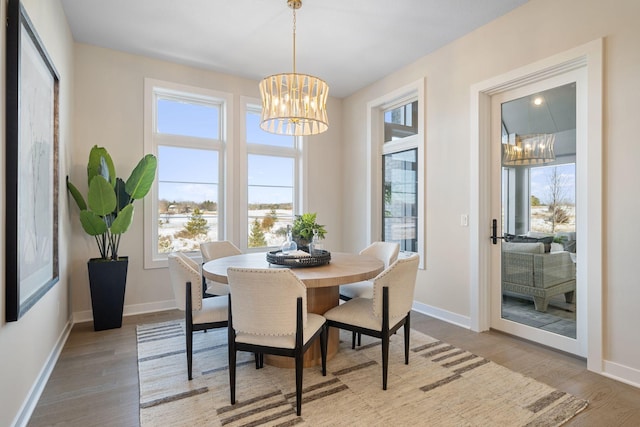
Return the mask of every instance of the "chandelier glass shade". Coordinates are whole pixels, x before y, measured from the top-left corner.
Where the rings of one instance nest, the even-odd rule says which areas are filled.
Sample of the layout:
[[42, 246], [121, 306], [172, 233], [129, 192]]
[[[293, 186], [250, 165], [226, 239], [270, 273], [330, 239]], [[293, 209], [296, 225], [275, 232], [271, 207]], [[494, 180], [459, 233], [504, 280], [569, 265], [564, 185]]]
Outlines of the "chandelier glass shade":
[[503, 157], [502, 162], [503, 166], [517, 166], [540, 165], [555, 161], [554, 144], [555, 138], [555, 134], [532, 134], [528, 135], [517, 135], [514, 142], [502, 143], [503, 153]]
[[262, 80], [259, 86], [262, 100], [262, 113], [260, 127], [267, 132], [284, 135], [313, 135], [321, 133], [328, 129], [328, 120], [326, 106], [329, 89], [327, 83], [316, 77], [304, 74], [290, 73], [271, 75]]
[[262, 110], [260, 127], [267, 132], [283, 135], [302, 136], [320, 134], [328, 129], [328, 118], [326, 108], [329, 88], [326, 82], [319, 78], [305, 74], [296, 73], [296, 10], [302, 6], [302, 0], [287, 0], [287, 4], [293, 11], [293, 72], [272, 75], [262, 80], [259, 85], [262, 102]]

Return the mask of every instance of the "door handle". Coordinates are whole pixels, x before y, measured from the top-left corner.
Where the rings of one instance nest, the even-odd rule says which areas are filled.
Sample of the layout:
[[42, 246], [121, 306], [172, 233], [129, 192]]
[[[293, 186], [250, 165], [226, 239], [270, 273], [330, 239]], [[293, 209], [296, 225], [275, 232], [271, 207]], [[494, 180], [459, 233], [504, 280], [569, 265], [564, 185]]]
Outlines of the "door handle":
[[496, 245], [497, 243], [497, 239], [505, 239], [505, 237], [501, 236], [497, 236], [497, 219], [493, 219], [492, 222], [492, 235], [490, 236], [490, 240], [491, 238], [493, 244]]

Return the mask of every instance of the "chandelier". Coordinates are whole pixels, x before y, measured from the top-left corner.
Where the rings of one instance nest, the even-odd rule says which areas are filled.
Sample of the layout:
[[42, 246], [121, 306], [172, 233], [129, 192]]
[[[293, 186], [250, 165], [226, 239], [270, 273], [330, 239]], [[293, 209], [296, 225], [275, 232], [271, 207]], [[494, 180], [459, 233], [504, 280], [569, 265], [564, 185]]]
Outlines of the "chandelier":
[[276, 134], [298, 136], [313, 135], [321, 133], [328, 129], [328, 122], [326, 104], [329, 88], [326, 82], [319, 78], [309, 75], [296, 73], [296, 10], [302, 6], [302, 0], [287, 0], [287, 4], [293, 11], [293, 72], [271, 75], [262, 80], [259, 85], [262, 101], [262, 110], [260, 126], [265, 131]]
[[516, 135], [514, 143], [512, 139], [509, 143], [503, 143], [503, 158], [502, 162], [503, 166], [541, 165], [555, 161], [554, 144], [555, 134], [532, 134], [530, 135]]

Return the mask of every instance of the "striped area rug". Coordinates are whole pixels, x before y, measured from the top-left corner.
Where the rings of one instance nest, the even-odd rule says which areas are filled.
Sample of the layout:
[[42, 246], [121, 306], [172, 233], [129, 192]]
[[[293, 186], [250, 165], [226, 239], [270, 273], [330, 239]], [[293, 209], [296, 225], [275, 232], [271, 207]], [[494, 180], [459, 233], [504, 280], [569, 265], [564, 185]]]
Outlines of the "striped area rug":
[[266, 366], [256, 371], [252, 355], [238, 352], [236, 404], [230, 405], [229, 396], [226, 328], [195, 333], [193, 380], [187, 381], [184, 329], [182, 323], [175, 321], [138, 326], [137, 331], [141, 426], [292, 426], [298, 424], [312, 426], [520, 426], [559, 426], [586, 407], [587, 402], [503, 367], [488, 360], [415, 331], [411, 331], [410, 365], [403, 365], [403, 333], [392, 336], [391, 345], [388, 390], [381, 390], [380, 342], [363, 336], [363, 345], [355, 350], [350, 349], [351, 335], [342, 331], [339, 353], [327, 363], [327, 377], [322, 377], [319, 366], [304, 370], [302, 416], [295, 416], [295, 393], [294, 370]]

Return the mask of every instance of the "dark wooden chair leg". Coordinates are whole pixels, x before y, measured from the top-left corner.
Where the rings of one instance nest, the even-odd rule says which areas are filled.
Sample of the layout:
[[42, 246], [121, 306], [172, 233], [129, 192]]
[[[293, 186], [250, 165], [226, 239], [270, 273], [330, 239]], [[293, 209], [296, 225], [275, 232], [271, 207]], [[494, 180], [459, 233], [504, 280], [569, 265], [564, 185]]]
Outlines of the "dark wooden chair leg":
[[296, 410], [297, 416], [301, 416], [302, 392], [303, 366], [303, 362], [302, 351], [300, 350], [298, 354], [297, 353], [295, 357], [296, 383]]
[[357, 345], [360, 346], [361, 346], [361, 341], [362, 335], [363, 334], [359, 333], [357, 335]]
[[404, 331], [404, 342], [405, 360], [405, 364], [408, 365], [409, 363], [409, 357], [410, 335], [410, 313], [408, 313], [403, 327]]
[[383, 316], [382, 325], [382, 358], [383, 390], [387, 390], [387, 380], [389, 357], [389, 342], [390, 338], [389, 325], [389, 291], [388, 287], [383, 287], [383, 308], [382, 318]]
[[230, 395], [230, 400], [231, 404], [235, 404], [236, 369], [236, 357], [235, 336], [235, 332], [232, 325], [231, 302], [231, 296], [229, 293], [228, 300], [228, 345], [229, 373]]
[[192, 329], [188, 324], [186, 327], [186, 331], [185, 335], [186, 341], [187, 365], [188, 373], [188, 380], [192, 380], [192, 353], [193, 333]]
[[354, 331], [352, 331], [352, 349], [355, 349], [356, 339], [356, 332]]
[[387, 390], [387, 380], [389, 357], [389, 336], [385, 334], [382, 338], [382, 363], [383, 385], [383, 390]]
[[191, 282], [187, 282], [186, 284], [185, 297], [186, 295], [185, 306], [185, 326], [186, 348], [187, 363], [188, 375], [188, 380], [192, 380], [192, 358], [193, 336], [192, 302], [191, 289]]
[[302, 392], [303, 366], [303, 356], [304, 352], [303, 345], [303, 331], [302, 308], [302, 298], [298, 297], [296, 305], [296, 334], [295, 341], [296, 339], [295, 352], [296, 398], [296, 410], [297, 416], [301, 416]]
[[236, 399], [235, 396], [236, 374], [236, 351], [233, 345], [231, 343], [229, 346], [229, 370], [230, 392], [230, 400], [231, 404], [235, 404]]

